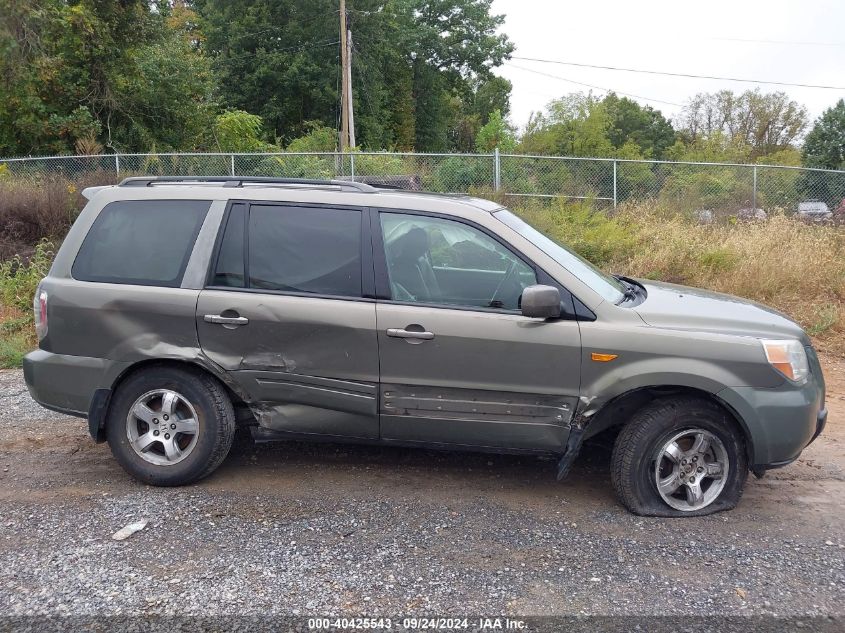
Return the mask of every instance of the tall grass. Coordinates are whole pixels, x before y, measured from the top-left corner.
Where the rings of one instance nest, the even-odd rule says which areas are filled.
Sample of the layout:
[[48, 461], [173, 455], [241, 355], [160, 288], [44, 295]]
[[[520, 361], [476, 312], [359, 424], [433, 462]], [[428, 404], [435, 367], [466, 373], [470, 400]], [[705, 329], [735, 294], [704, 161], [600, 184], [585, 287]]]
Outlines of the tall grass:
[[58, 243], [62, 240], [86, 201], [81, 193], [84, 187], [115, 183], [115, 174], [95, 170], [78, 179], [71, 180], [61, 176], [44, 177], [34, 181], [16, 180], [9, 176], [0, 176], [0, 261], [5, 261], [18, 254], [26, 258], [34, 252], [35, 246], [41, 239], [46, 238]]
[[43, 239], [37, 244], [31, 257], [25, 260], [19, 255], [0, 263], [0, 367], [5, 368], [19, 366], [24, 354], [35, 347], [36, 343], [33, 324], [33, 312], [32, 303], [36, 288], [40, 280], [47, 275], [54, 255], [52, 243]]

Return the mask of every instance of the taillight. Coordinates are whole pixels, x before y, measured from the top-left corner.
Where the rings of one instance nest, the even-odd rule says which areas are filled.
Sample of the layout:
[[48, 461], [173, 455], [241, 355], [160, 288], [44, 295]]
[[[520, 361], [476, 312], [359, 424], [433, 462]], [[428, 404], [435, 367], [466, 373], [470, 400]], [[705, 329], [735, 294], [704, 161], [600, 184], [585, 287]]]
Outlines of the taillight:
[[36, 290], [33, 302], [35, 329], [37, 337], [39, 341], [43, 340], [47, 333], [48, 329], [48, 322], [47, 309], [48, 295], [46, 291], [42, 289], [40, 283]]

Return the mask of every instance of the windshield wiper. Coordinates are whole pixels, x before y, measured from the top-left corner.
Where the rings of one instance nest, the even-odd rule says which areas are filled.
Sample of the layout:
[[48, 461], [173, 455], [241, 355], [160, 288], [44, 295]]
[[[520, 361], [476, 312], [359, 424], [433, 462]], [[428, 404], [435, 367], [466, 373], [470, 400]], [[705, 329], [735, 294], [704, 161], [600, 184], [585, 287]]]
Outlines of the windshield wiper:
[[618, 305], [627, 301], [636, 301], [639, 295], [639, 287], [629, 281], [623, 276], [615, 274], [611, 276], [624, 285], [623, 298], [618, 303]]

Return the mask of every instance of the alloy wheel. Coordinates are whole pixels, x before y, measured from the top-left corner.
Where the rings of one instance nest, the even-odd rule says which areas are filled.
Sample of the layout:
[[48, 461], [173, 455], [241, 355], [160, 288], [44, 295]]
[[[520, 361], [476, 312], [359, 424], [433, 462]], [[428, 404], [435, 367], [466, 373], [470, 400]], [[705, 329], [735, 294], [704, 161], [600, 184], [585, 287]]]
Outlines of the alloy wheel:
[[727, 480], [730, 464], [727, 451], [722, 441], [715, 434], [702, 429], [694, 428], [682, 431], [670, 437], [659, 449], [656, 454], [654, 469], [655, 484], [662, 499], [672, 508], [682, 511], [695, 511], [705, 508], [716, 500], [723, 489]]
[[187, 458], [196, 446], [199, 435], [199, 424], [195, 408], [189, 400], [177, 392], [167, 389], [156, 389], [141, 395], [130, 408], [126, 421], [126, 431], [130, 446], [144, 460], [155, 465], [166, 466], [176, 464]]

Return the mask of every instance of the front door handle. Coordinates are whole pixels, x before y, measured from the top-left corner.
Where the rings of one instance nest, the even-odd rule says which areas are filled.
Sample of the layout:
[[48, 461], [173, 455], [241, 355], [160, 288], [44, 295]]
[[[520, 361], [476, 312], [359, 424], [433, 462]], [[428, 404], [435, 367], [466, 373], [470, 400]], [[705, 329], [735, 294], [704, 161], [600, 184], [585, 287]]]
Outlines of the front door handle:
[[245, 325], [249, 323], [249, 319], [245, 317], [230, 317], [219, 315], [214, 315], [208, 314], [204, 316], [204, 321], [210, 323], [226, 325]]
[[414, 331], [397, 328], [391, 328], [387, 330], [387, 335], [390, 337], [421, 340], [431, 340], [435, 338], [434, 333], [426, 331]]

